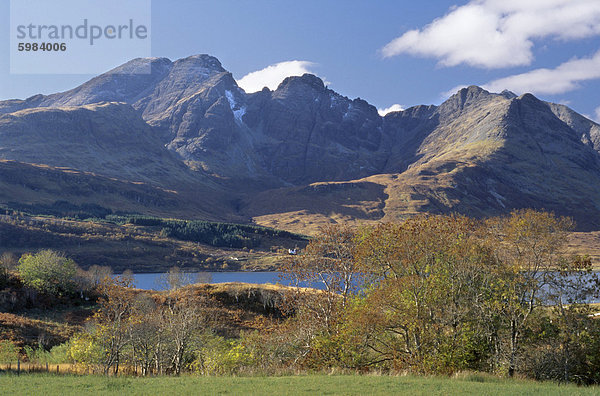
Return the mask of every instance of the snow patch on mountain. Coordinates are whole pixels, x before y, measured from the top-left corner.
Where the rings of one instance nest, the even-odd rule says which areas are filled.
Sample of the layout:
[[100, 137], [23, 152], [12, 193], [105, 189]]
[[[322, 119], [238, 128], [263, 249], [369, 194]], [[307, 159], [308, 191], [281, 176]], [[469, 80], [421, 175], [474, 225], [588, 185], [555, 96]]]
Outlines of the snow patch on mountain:
[[231, 109], [233, 113], [235, 119], [240, 123], [243, 123], [242, 118], [243, 116], [246, 112], [246, 108], [245, 106], [241, 107], [238, 106], [233, 94], [230, 90], [226, 90], [225, 95], [229, 103]]

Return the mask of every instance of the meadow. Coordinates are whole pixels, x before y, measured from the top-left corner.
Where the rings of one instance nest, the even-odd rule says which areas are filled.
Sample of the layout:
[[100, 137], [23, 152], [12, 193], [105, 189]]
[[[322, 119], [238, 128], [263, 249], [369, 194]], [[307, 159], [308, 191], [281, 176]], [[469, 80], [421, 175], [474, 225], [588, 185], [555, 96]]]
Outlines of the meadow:
[[19, 376], [11, 374], [0, 374], [0, 388], [3, 394], [18, 395], [42, 394], [47, 395], [112, 394], [142, 395], [185, 394], [236, 395], [265, 395], [269, 394], [286, 395], [387, 395], [396, 394], [419, 395], [450, 395], [454, 394], [469, 395], [600, 395], [600, 387], [580, 387], [549, 382], [541, 382], [503, 379], [483, 374], [467, 374], [452, 378], [444, 377], [389, 376], [361, 375], [311, 375], [256, 377], [201, 377], [195, 376], [136, 378], [132, 377], [76, 376], [60, 376], [45, 374], [23, 374]]

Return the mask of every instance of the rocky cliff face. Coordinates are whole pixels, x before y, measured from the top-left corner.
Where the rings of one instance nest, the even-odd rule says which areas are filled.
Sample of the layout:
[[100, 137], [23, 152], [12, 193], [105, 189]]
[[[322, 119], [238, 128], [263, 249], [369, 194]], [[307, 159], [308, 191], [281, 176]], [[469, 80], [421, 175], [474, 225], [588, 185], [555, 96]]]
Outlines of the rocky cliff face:
[[382, 129], [383, 121], [374, 107], [361, 99], [350, 100], [326, 88], [320, 79], [310, 74], [299, 77], [291, 77], [283, 81], [275, 92], [263, 91], [250, 96], [246, 113], [242, 120], [247, 128], [256, 132], [260, 139], [255, 142], [254, 147], [262, 168], [271, 174], [289, 183], [302, 184], [318, 181], [355, 179], [379, 172], [383, 169], [385, 158], [382, 142], [384, 138]]
[[[271, 225], [288, 227], [292, 224], [316, 225], [331, 218], [345, 220], [391, 220], [418, 212], [460, 212], [480, 216], [503, 213], [513, 208], [534, 207], [571, 215], [586, 229], [600, 226], [600, 126], [562, 105], [543, 102], [529, 94], [518, 97], [507, 91], [495, 95], [475, 86], [462, 89], [439, 106], [419, 106], [380, 117], [375, 108], [362, 99], [348, 99], [327, 88], [320, 79], [312, 75], [286, 78], [277, 89], [246, 94], [215, 57], [200, 54], [173, 62], [164, 58], [136, 59], [93, 79], [72, 91], [0, 103], [0, 158], [62, 166], [161, 185], [184, 190], [199, 185], [220, 197], [220, 210]], [[150, 73], [138, 73], [149, 66]]]

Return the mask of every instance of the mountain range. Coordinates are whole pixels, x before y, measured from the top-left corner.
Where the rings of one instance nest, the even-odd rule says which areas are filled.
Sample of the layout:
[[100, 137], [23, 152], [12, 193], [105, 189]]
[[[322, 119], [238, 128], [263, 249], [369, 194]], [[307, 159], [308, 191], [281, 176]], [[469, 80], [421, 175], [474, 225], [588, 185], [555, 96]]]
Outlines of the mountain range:
[[[600, 230], [600, 126], [563, 105], [545, 102], [529, 94], [518, 96], [510, 92], [492, 93], [475, 86], [462, 89], [439, 106], [423, 105], [380, 116], [376, 108], [363, 99], [349, 99], [326, 87], [322, 80], [311, 74], [287, 78], [275, 89], [246, 94], [216, 58], [208, 55], [197, 55], [172, 62], [165, 58], [135, 59], [66, 92], [0, 102], [0, 203], [50, 204], [64, 199], [75, 204], [93, 203], [115, 210], [166, 216], [249, 222], [307, 233], [313, 232], [321, 225], [333, 222], [391, 221], [422, 212], [441, 213], [457, 212], [479, 217], [505, 213], [515, 208], [532, 207], [574, 217], [580, 230]], [[151, 73], [143, 73], [149, 62]]]

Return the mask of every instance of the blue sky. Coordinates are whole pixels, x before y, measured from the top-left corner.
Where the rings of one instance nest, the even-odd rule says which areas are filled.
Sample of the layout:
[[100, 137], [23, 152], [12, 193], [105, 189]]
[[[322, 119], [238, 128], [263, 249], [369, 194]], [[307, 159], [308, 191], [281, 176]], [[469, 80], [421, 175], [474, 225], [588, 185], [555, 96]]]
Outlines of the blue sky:
[[[592, 118], [600, 119], [600, 0], [479, 0], [470, 1], [330, 0], [285, 1], [244, 0], [176, 1], [152, 0], [152, 55], [176, 59], [195, 54], [206, 53], [216, 56], [241, 84], [249, 90], [258, 85], [273, 85], [285, 75], [311, 71], [326, 80], [331, 88], [351, 98], [362, 97], [382, 110], [396, 103], [405, 108], [416, 104], [438, 104], [461, 86], [475, 84], [497, 91], [507, 88], [517, 93], [532, 92], [542, 99], [563, 103]], [[0, 0], [0, 51], [7, 55], [0, 57], [0, 99], [23, 98], [39, 93], [50, 93], [69, 89], [89, 79], [92, 75], [11, 75], [9, 71], [9, 0]], [[243, 79], [248, 74], [262, 70]]]

